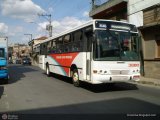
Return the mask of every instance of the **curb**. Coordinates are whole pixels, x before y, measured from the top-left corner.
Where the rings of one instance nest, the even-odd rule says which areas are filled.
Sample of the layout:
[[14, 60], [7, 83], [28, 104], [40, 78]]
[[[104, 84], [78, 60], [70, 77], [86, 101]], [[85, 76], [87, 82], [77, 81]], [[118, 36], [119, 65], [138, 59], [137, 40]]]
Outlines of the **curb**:
[[144, 84], [156, 86], [160, 86], [160, 80], [151, 78], [147, 78], [141, 77], [140, 81], [137, 81], [138, 84]]

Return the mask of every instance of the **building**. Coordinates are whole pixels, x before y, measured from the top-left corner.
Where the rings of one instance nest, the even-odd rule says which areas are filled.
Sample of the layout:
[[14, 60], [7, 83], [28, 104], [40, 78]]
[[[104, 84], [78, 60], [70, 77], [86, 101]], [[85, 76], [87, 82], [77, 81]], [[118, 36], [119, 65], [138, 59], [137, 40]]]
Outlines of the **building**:
[[36, 45], [47, 39], [49, 37], [43, 36], [41, 37], [40, 37], [36, 39], [31, 40], [28, 44], [29, 44], [31, 51], [32, 64], [34, 65], [38, 65], [39, 63], [39, 59], [38, 55], [40, 55], [37, 53], [41, 51], [37, 51], [37, 49]]
[[127, 1], [125, 0], [109, 0], [105, 3], [104, 3], [101, 5], [97, 5], [95, 4], [96, 0], [92, 0], [92, 10], [90, 11], [89, 16], [93, 18], [94, 19], [104, 19], [119, 20], [127, 20]]
[[144, 63], [142, 63], [142, 67], [144, 70], [144, 75], [148, 77], [156, 78], [160, 78], [160, 0], [106, 0], [108, 1], [98, 6], [95, 4], [97, 0], [92, 0], [92, 9], [89, 14], [91, 18], [98, 19], [102, 19], [121, 20], [125, 20], [129, 22], [130, 23], [135, 24], [138, 28], [141, 35], [142, 40], [143, 58]]
[[9, 45], [8, 50], [9, 56], [9, 60], [12, 60], [15, 64], [15, 61], [20, 59], [24, 57], [29, 57], [30, 55], [31, 50], [29, 46], [24, 44], [12, 44], [14, 45]]

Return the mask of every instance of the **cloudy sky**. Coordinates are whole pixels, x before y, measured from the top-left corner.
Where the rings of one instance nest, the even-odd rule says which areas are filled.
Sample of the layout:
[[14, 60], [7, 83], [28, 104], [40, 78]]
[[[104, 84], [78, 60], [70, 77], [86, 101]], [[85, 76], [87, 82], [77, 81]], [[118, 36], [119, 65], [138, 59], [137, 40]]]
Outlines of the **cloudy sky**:
[[[9, 38], [9, 43], [27, 43], [31, 37], [23, 34], [32, 34], [34, 39], [35, 38], [42, 36], [48, 36], [48, 31], [45, 30], [46, 26], [47, 23], [48, 25], [48, 21], [46, 17], [38, 16], [38, 14], [50, 14], [52, 15], [53, 35], [72, 28], [73, 27], [81, 24], [89, 20], [88, 12], [90, 11], [91, 7], [91, 0], [0, 0], [0, 36], [8, 36]], [[97, 0], [100, 1], [106, 1], [104, 0]]]

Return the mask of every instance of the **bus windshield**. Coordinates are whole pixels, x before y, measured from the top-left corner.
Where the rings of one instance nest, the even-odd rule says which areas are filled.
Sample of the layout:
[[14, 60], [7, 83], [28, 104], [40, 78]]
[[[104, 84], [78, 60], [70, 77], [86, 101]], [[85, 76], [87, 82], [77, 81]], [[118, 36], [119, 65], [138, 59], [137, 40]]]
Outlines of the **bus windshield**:
[[124, 32], [120, 31], [104, 30], [96, 30], [96, 41], [94, 47], [94, 59], [96, 60], [119, 61], [126, 61], [139, 60], [139, 43], [138, 34], [136, 33]]
[[0, 48], [0, 57], [5, 57], [4, 50], [4, 48]]

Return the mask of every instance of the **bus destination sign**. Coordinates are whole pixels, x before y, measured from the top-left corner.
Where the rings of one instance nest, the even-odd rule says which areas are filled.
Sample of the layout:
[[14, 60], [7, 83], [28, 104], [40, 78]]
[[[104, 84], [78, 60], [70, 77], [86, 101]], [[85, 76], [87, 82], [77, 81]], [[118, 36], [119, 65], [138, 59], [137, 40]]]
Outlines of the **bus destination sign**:
[[137, 30], [135, 26], [133, 25], [128, 24], [124, 23], [115, 22], [109, 21], [96, 21], [95, 26], [97, 28], [108, 29], [121, 30], [130, 31], [137, 32]]

